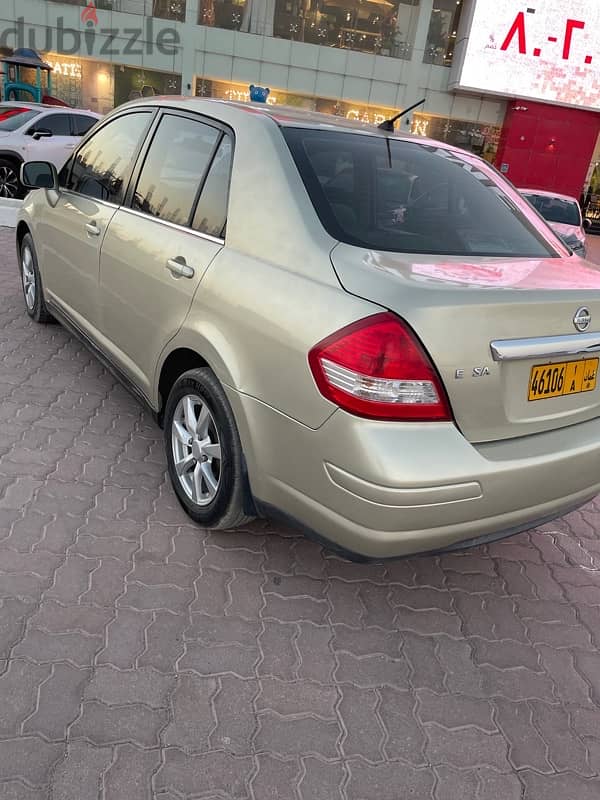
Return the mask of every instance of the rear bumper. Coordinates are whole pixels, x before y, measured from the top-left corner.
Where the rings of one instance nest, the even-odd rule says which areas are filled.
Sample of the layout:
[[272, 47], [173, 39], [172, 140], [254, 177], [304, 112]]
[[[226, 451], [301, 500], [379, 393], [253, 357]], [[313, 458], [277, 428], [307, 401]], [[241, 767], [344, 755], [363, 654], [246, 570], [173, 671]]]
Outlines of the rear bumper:
[[342, 549], [368, 557], [382, 558], [443, 549], [483, 537], [494, 538], [523, 530], [572, 510], [600, 492], [600, 419], [542, 434], [478, 446], [471, 445], [451, 423], [408, 424], [368, 421], [337, 411], [317, 430], [310, 429], [255, 400], [227, 390], [240, 428], [252, 490], [260, 504], [273, 507]]

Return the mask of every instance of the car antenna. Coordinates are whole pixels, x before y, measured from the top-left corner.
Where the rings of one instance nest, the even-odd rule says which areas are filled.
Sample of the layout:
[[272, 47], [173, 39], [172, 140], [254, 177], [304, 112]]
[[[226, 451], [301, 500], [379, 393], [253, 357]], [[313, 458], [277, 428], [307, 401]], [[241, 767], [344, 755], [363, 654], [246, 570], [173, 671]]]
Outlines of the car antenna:
[[390, 119], [386, 119], [377, 126], [378, 128], [388, 132], [393, 132], [395, 123], [398, 119], [411, 111], [421, 105], [425, 103], [426, 98], [425, 98], [415, 103], [409, 107], [403, 110]]

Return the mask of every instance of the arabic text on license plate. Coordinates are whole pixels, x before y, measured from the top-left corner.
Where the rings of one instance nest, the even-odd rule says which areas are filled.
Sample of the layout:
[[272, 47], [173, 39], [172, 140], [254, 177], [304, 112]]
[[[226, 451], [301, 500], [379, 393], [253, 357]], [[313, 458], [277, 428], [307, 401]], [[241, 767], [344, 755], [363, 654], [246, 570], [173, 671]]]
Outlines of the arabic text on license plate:
[[528, 399], [531, 401], [570, 395], [578, 393], [592, 391], [596, 386], [599, 358], [581, 360], [534, 366], [531, 370], [528, 394]]

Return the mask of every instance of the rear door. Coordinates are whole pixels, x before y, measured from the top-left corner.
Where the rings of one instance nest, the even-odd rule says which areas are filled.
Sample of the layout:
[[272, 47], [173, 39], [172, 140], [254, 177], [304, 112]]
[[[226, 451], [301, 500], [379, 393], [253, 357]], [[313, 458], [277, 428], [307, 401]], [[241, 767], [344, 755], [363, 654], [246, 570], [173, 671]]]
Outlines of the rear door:
[[224, 245], [225, 226], [233, 141], [231, 135], [217, 123], [186, 114], [166, 110], [157, 121], [149, 145], [134, 175], [128, 205], [119, 209], [112, 219], [102, 246], [100, 272], [101, 325], [112, 357], [148, 397], [159, 354], [184, 321], [196, 290], [208, 266]]

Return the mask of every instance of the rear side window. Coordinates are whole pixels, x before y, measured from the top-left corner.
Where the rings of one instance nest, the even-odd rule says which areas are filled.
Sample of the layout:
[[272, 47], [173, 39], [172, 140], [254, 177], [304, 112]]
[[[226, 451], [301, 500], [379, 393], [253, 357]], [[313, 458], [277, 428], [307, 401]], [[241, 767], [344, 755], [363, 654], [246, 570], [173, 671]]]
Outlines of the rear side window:
[[39, 110], [30, 109], [18, 107], [4, 106], [0, 106], [0, 131], [14, 131], [27, 123], [40, 114]]
[[135, 112], [118, 117], [110, 121], [96, 132], [81, 148], [74, 157], [71, 170], [66, 183], [66, 188], [83, 195], [118, 204], [122, 202], [133, 159], [151, 118], [150, 112]]
[[192, 223], [192, 228], [200, 232], [219, 238], [224, 238], [226, 222], [233, 148], [230, 136], [224, 135], [220, 143], [200, 195]]
[[438, 255], [515, 257], [539, 258], [558, 255], [487, 170], [456, 152], [428, 144], [349, 132], [327, 132], [284, 127], [283, 133], [322, 224], [333, 237], [347, 243], [370, 249]]
[[188, 226], [195, 201], [219, 139], [221, 131], [197, 120], [166, 113], [161, 119], [146, 156], [137, 184], [132, 203], [132, 208], [172, 223]]
[[73, 129], [73, 135], [78, 136], [83, 136], [95, 125], [98, 120], [94, 117], [87, 115], [76, 114], [71, 116]]

